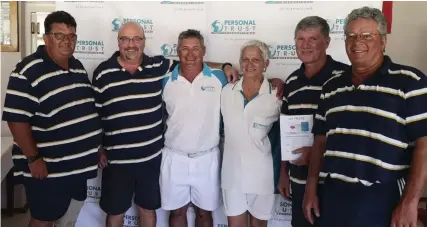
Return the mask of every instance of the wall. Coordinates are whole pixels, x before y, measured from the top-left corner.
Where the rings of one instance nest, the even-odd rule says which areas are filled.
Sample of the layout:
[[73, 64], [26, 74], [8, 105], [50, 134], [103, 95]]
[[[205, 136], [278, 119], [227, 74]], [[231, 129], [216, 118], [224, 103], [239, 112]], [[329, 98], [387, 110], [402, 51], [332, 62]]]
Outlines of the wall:
[[427, 17], [424, 12], [427, 12], [427, 2], [425, 1], [416, 2], [404, 1], [393, 1], [393, 15], [392, 32], [388, 37], [386, 52], [388, 54], [392, 57], [392, 60], [401, 64], [407, 64], [415, 67], [427, 74], [427, 66], [426, 62], [427, 54], [427, 47], [424, 42], [427, 35]]
[[[18, 19], [19, 21], [18, 26], [19, 36], [18, 34], [19, 40], [19, 52], [1, 52], [1, 84], [0, 82], [1, 88], [1, 98], [0, 102], [1, 110], [3, 107], [4, 99], [8, 81], [10, 73], [14, 68], [17, 63], [22, 59], [23, 51], [25, 48], [23, 36], [23, 28], [22, 24], [23, 14], [23, 6], [22, 2], [18, 2]], [[1, 136], [9, 136], [11, 135], [6, 123], [2, 121], [1, 124]]]
[[[427, 2], [413, 2], [395, 1], [393, 9], [393, 20], [392, 33], [388, 37], [388, 42], [386, 52], [396, 62], [413, 66], [418, 68], [427, 74], [427, 64], [425, 64], [425, 60], [427, 57], [427, 47], [423, 41], [423, 40], [427, 35], [427, 16], [424, 15], [427, 10]], [[19, 35], [20, 41], [19, 52], [10, 53], [6, 52], [1, 52], [1, 96], [0, 105], [2, 109], [9, 75], [15, 66], [17, 62], [21, 60], [25, 47], [23, 36], [23, 29], [22, 22], [24, 11], [22, 6], [28, 2], [18, 2], [19, 16]], [[1, 136], [7, 136], [11, 134], [5, 123], [1, 121]], [[426, 190], [425, 196], [427, 196], [427, 192]]]

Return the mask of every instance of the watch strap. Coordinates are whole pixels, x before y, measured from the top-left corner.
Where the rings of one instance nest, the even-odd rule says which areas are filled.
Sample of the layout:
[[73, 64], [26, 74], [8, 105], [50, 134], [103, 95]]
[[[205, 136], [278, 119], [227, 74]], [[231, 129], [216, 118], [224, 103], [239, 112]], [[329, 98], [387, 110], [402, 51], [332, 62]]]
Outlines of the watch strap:
[[28, 163], [32, 163], [36, 161], [36, 160], [40, 158], [41, 157], [37, 154], [36, 156], [29, 156], [27, 157], [27, 161]]

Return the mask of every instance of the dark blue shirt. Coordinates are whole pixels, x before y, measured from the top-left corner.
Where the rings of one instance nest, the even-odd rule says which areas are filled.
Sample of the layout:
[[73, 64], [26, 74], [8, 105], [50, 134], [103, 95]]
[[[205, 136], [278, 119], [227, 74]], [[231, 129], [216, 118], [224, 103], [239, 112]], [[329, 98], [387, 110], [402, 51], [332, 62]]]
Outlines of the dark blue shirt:
[[322, 172], [330, 177], [352, 183], [361, 183], [368, 186], [374, 183], [385, 183], [397, 180], [407, 176], [412, 159], [412, 143], [419, 138], [427, 135], [427, 79], [421, 71], [412, 67], [393, 63], [389, 57], [385, 55], [383, 64], [373, 75], [358, 86], [353, 85], [351, 70], [324, 83], [320, 102], [313, 129], [313, 133], [317, 135], [326, 135], [327, 139]]
[[102, 119], [102, 124], [104, 131], [103, 146], [106, 151], [108, 160], [110, 164], [120, 164], [141, 163], [152, 159], [160, 155], [164, 144], [162, 115], [163, 111], [162, 104], [162, 88], [164, 76], [179, 62], [167, 59], [162, 56], [158, 56], [150, 57], [144, 54], [142, 64], [133, 75], [124, 69], [118, 62], [119, 52], [115, 52], [109, 60], [103, 62], [95, 69], [93, 77], [92, 83], [96, 92], [95, 98], [99, 113]]
[[[343, 63], [334, 60], [328, 54], [326, 63], [322, 69], [313, 77], [309, 78], [305, 75], [305, 69], [304, 64], [290, 75], [285, 82], [284, 102], [282, 106], [282, 113], [288, 115], [315, 115], [316, 113], [320, 97], [322, 86], [326, 81], [333, 77], [341, 75], [344, 71], [349, 69], [349, 66]], [[290, 176], [290, 180], [299, 184], [305, 184], [308, 173], [308, 166], [299, 166], [289, 163]]]
[[[102, 129], [100, 120], [95, 106], [94, 93], [86, 72], [81, 62], [73, 57], [69, 58], [69, 70], [63, 69], [50, 58], [42, 45], [38, 47], [37, 51], [17, 64], [9, 78], [2, 120], [9, 122], [20, 122], [29, 123], [32, 128], [32, 134], [37, 146], [40, 155], [46, 163], [48, 172], [48, 178], [70, 177], [93, 178], [97, 176], [98, 152], [102, 137]], [[16, 176], [32, 177], [26, 159], [21, 150], [16, 143], [12, 150]]]

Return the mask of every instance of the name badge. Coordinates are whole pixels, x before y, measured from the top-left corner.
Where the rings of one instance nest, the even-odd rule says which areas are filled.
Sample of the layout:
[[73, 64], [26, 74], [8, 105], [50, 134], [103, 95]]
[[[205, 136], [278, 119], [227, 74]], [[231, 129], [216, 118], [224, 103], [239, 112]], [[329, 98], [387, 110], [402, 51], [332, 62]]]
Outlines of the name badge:
[[255, 122], [254, 124], [253, 122], [253, 128], [262, 129], [267, 129], [268, 127], [268, 126], [260, 124]]

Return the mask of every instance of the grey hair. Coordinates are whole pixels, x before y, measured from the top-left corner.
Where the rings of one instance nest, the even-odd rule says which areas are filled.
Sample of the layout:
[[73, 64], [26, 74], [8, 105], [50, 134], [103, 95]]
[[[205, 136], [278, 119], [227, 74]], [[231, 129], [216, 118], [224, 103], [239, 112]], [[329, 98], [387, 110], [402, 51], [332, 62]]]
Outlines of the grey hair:
[[261, 52], [262, 57], [264, 61], [265, 62], [266, 62], [269, 56], [269, 49], [267, 44], [259, 40], [251, 40], [247, 42], [242, 46], [240, 54], [240, 59], [242, 59], [244, 49], [248, 47], [258, 47]]
[[192, 38], [196, 38], [199, 39], [200, 42], [202, 47], [205, 48], [204, 42], [204, 38], [200, 32], [201, 31], [193, 29], [189, 29], [185, 31], [184, 31], [179, 34], [178, 41], [178, 48], [179, 48], [181, 44], [184, 39]]
[[310, 16], [303, 18], [297, 25], [295, 29], [294, 35], [295, 39], [298, 31], [303, 30], [310, 28], [319, 28], [322, 35], [326, 38], [330, 37], [329, 36], [330, 31], [330, 27], [328, 23], [324, 18], [317, 16]]
[[377, 31], [378, 30], [382, 36], [386, 37], [387, 33], [387, 22], [385, 17], [381, 11], [379, 10], [380, 9], [367, 7], [366, 6], [364, 7], [352, 10], [345, 20], [344, 29], [345, 33], [347, 33], [348, 25], [353, 21], [360, 18], [368, 19], [372, 19], [376, 21], [378, 25]]

